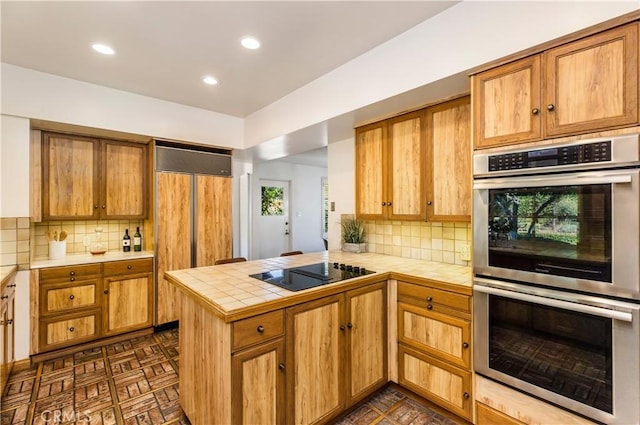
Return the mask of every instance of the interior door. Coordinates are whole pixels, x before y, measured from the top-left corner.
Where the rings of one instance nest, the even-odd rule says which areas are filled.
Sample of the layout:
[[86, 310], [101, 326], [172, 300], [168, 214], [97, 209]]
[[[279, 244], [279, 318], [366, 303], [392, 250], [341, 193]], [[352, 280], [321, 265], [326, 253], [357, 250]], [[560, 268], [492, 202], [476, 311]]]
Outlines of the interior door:
[[261, 179], [259, 183], [259, 189], [256, 194], [258, 198], [255, 209], [256, 213], [257, 233], [258, 237], [255, 241], [258, 247], [258, 258], [267, 258], [276, 257], [285, 252], [291, 250], [291, 227], [289, 209], [289, 181], [278, 181]]
[[191, 243], [192, 215], [191, 208], [192, 174], [160, 172], [157, 176], [157, 262], [157, 325], [178, 320], [180, 304], [179, 291], [164, 280], [164, 271], [191, 268]]

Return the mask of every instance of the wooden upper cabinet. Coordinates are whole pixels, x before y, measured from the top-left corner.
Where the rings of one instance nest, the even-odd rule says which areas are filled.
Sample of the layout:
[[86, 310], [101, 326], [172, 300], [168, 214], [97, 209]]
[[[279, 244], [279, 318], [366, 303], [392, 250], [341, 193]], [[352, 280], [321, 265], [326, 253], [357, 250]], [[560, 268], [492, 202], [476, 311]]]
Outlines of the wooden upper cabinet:
[[545, 79], [546, 83], [545, 100], [546, 122], [545, 131], [547, 135], [553, 136], [571, 133], [580, 133], [604, 128], [636, 124], [638, 120], [638, 23], [632, 23], [549, 50], [545, 54]]
[[147, 178], [147, 145], [104, 140], [102, 144], [101, 168], [104, 179], [102, 198], [103, 203], [101, 207], [103, 216], [110, 218], [142, 218], [146, 217], [148, 195]]
[[426, 186], [427, 198], [427, 221], [470, 221], [472, 205], [471, 194], [471, 165], [470, 96], [465, 97], [427, 108], [426, 112], [427, 140], [427, 182]]
[[42, 206], [44, 219], [95, 219], [99, 218], [98, 200], [99, 196], [98, 185], [99, 170], [96, 169], [97, 160], [96, 139], [75, 136], [43, 133], [42, 164], [43, 175]]
[[365, 126], [356, 129], [356, 214], [359, 218], [373, 219], [425, 220], [424, 185], [425, 147], [424, 111], [422, 110]]
[[384, 159], [384, 144], [387, 137], [387, 127], [386, 120], [356, 129], [356, 144], [355, 148], [356, 156], [356, 214], [359, 218], [372, 219], [385, 217], [386, 210], [383, 206], [384, 201], [386, 205], [385, 195], [387, 189], [386, 178], [384, 171], [385, 166]]
[[148, 195], [147, 180], [148, 170], [147, 145], [143, 144], [105, 140], [79, 136], [44, 132], [42, 148], [42, 215], [44, 220], [112, 219], [125, 218], [145, 218], [147, 214]]
[[482, 72], [472, 76], [472, 93], [474, 100], [474, 148], [478, 149], [539, 140], [545, 138], [592, 132], [608, 128], [630, 126], [638, 123], [638, 23], [631, 23], [549, 49], [539, 54]]
[[393, 118], [388, 121], [388, 143], [387, 149], [388, 163], [389, 191], [387, 195], [388, 219], [424, 220], [426, 214], [424, 179], [426, 144], [424, 110], [421, 110]]
[[541, 57], [537, 55], [483, 72], [472, 77], [475, 121], [475, 148], [482, 148], [537, 140], [541, 138], [541, 114], [540, 110], [541, 88]]

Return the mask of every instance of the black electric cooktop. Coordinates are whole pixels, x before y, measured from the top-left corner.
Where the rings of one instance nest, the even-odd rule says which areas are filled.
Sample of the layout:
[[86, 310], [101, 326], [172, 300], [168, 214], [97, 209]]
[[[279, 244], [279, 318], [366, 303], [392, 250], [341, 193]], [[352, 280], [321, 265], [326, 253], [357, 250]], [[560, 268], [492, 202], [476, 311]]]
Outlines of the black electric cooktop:
[[340, 281], [370, 274], [375, 272], [361, 267], [337, 263], [322, 262], [314, 264], [286, 269], [278, 269], [250, 275], [252, 277], [271, 284], [293, 291], [298, 291], [310, 288]]

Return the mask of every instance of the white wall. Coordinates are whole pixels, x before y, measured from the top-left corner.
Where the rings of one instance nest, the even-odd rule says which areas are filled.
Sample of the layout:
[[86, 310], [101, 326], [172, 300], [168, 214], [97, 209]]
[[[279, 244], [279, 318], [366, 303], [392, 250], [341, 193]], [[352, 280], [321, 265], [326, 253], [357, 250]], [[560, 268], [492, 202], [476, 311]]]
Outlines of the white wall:
[[2, 98], [1, 106], [3, 114], [99, 128], [169, 139], [234, 148], [241, 148], [244, 144], [244, 121], [239, 118], [109, 88], [40, 72], [3, 63], [1, 70]]
[[448, 76], [457, 74], [488, 62], [637, 9], [639, 0], [625, 1], [465, 1], [456, 5], [295, 91], [247, 117], [245, 128], [245, 146], [249, 147], [338, 116], [413, 89], [427, 85]]
[[[251, 178], [253, 194], [260, 190], [260, 179], [279, 180], [290, 180], [290, 214], [291, 250], [301, 250], [305, 252], [314, 252], [324, 250], [324, 244], [322, 240], [322, 202], [321, 179], [327, 176], [327, 168], [296, 164], [280, 161], [270, 161], [265, 163], [255, 164]], [[257, 258], [260, 242], [254, 220], [254, 228], [252, 232], [252, 258]]]
[[0, 217], [29, 217], [29, 200], [30, 196], [29, 183], [29, 147], [30, 127], [28, 119], [4, 115], [0, 115], [1, 134], [0, 143]]
[[339, 142], [332, 143], [328, 145], [328, 169], [329, 203], [335, 202], [335, 211], [330, 211], [329, 216], [328, 249], [340, 249], [341, 239], [341, 233], [340, 220], [341, 214], [355, 214], [355, 142], [353, 137]]

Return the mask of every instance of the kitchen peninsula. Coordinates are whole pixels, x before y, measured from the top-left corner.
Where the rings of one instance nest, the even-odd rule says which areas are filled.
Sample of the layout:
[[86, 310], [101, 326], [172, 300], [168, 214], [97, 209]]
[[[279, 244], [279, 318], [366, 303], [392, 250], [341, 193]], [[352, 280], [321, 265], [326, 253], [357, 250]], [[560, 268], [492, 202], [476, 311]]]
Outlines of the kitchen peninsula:
[[[165, 275], [181, 291], [180, 342], [180, 400], [182, 408], [193, 423], [326, 423], [392, 380], [423, 395], [442, 399], [444, 407], [461, 416], [471, 419], [470, 339], [471, 319], [471, 271], [469, 267], [369, 253], [355, 254], [338, 251], [324, 252], [173, 271]], [[347, 264], [366, 268], [374, 273], [295, 292], [259, 280], [249, 275], [268, 271], [309, 265], [322, 262]], [[424, 367], [430, 367], [447, 376], [446, 383], [421, 382], [418, 377]], [[425, 326], [431, 326], [439, 339], [431, 349], [432, 341], [412, 341]], [[398, 310], [404, 323], [397, 323]], [[444, 353], [444, 361], [435, 355]]]

